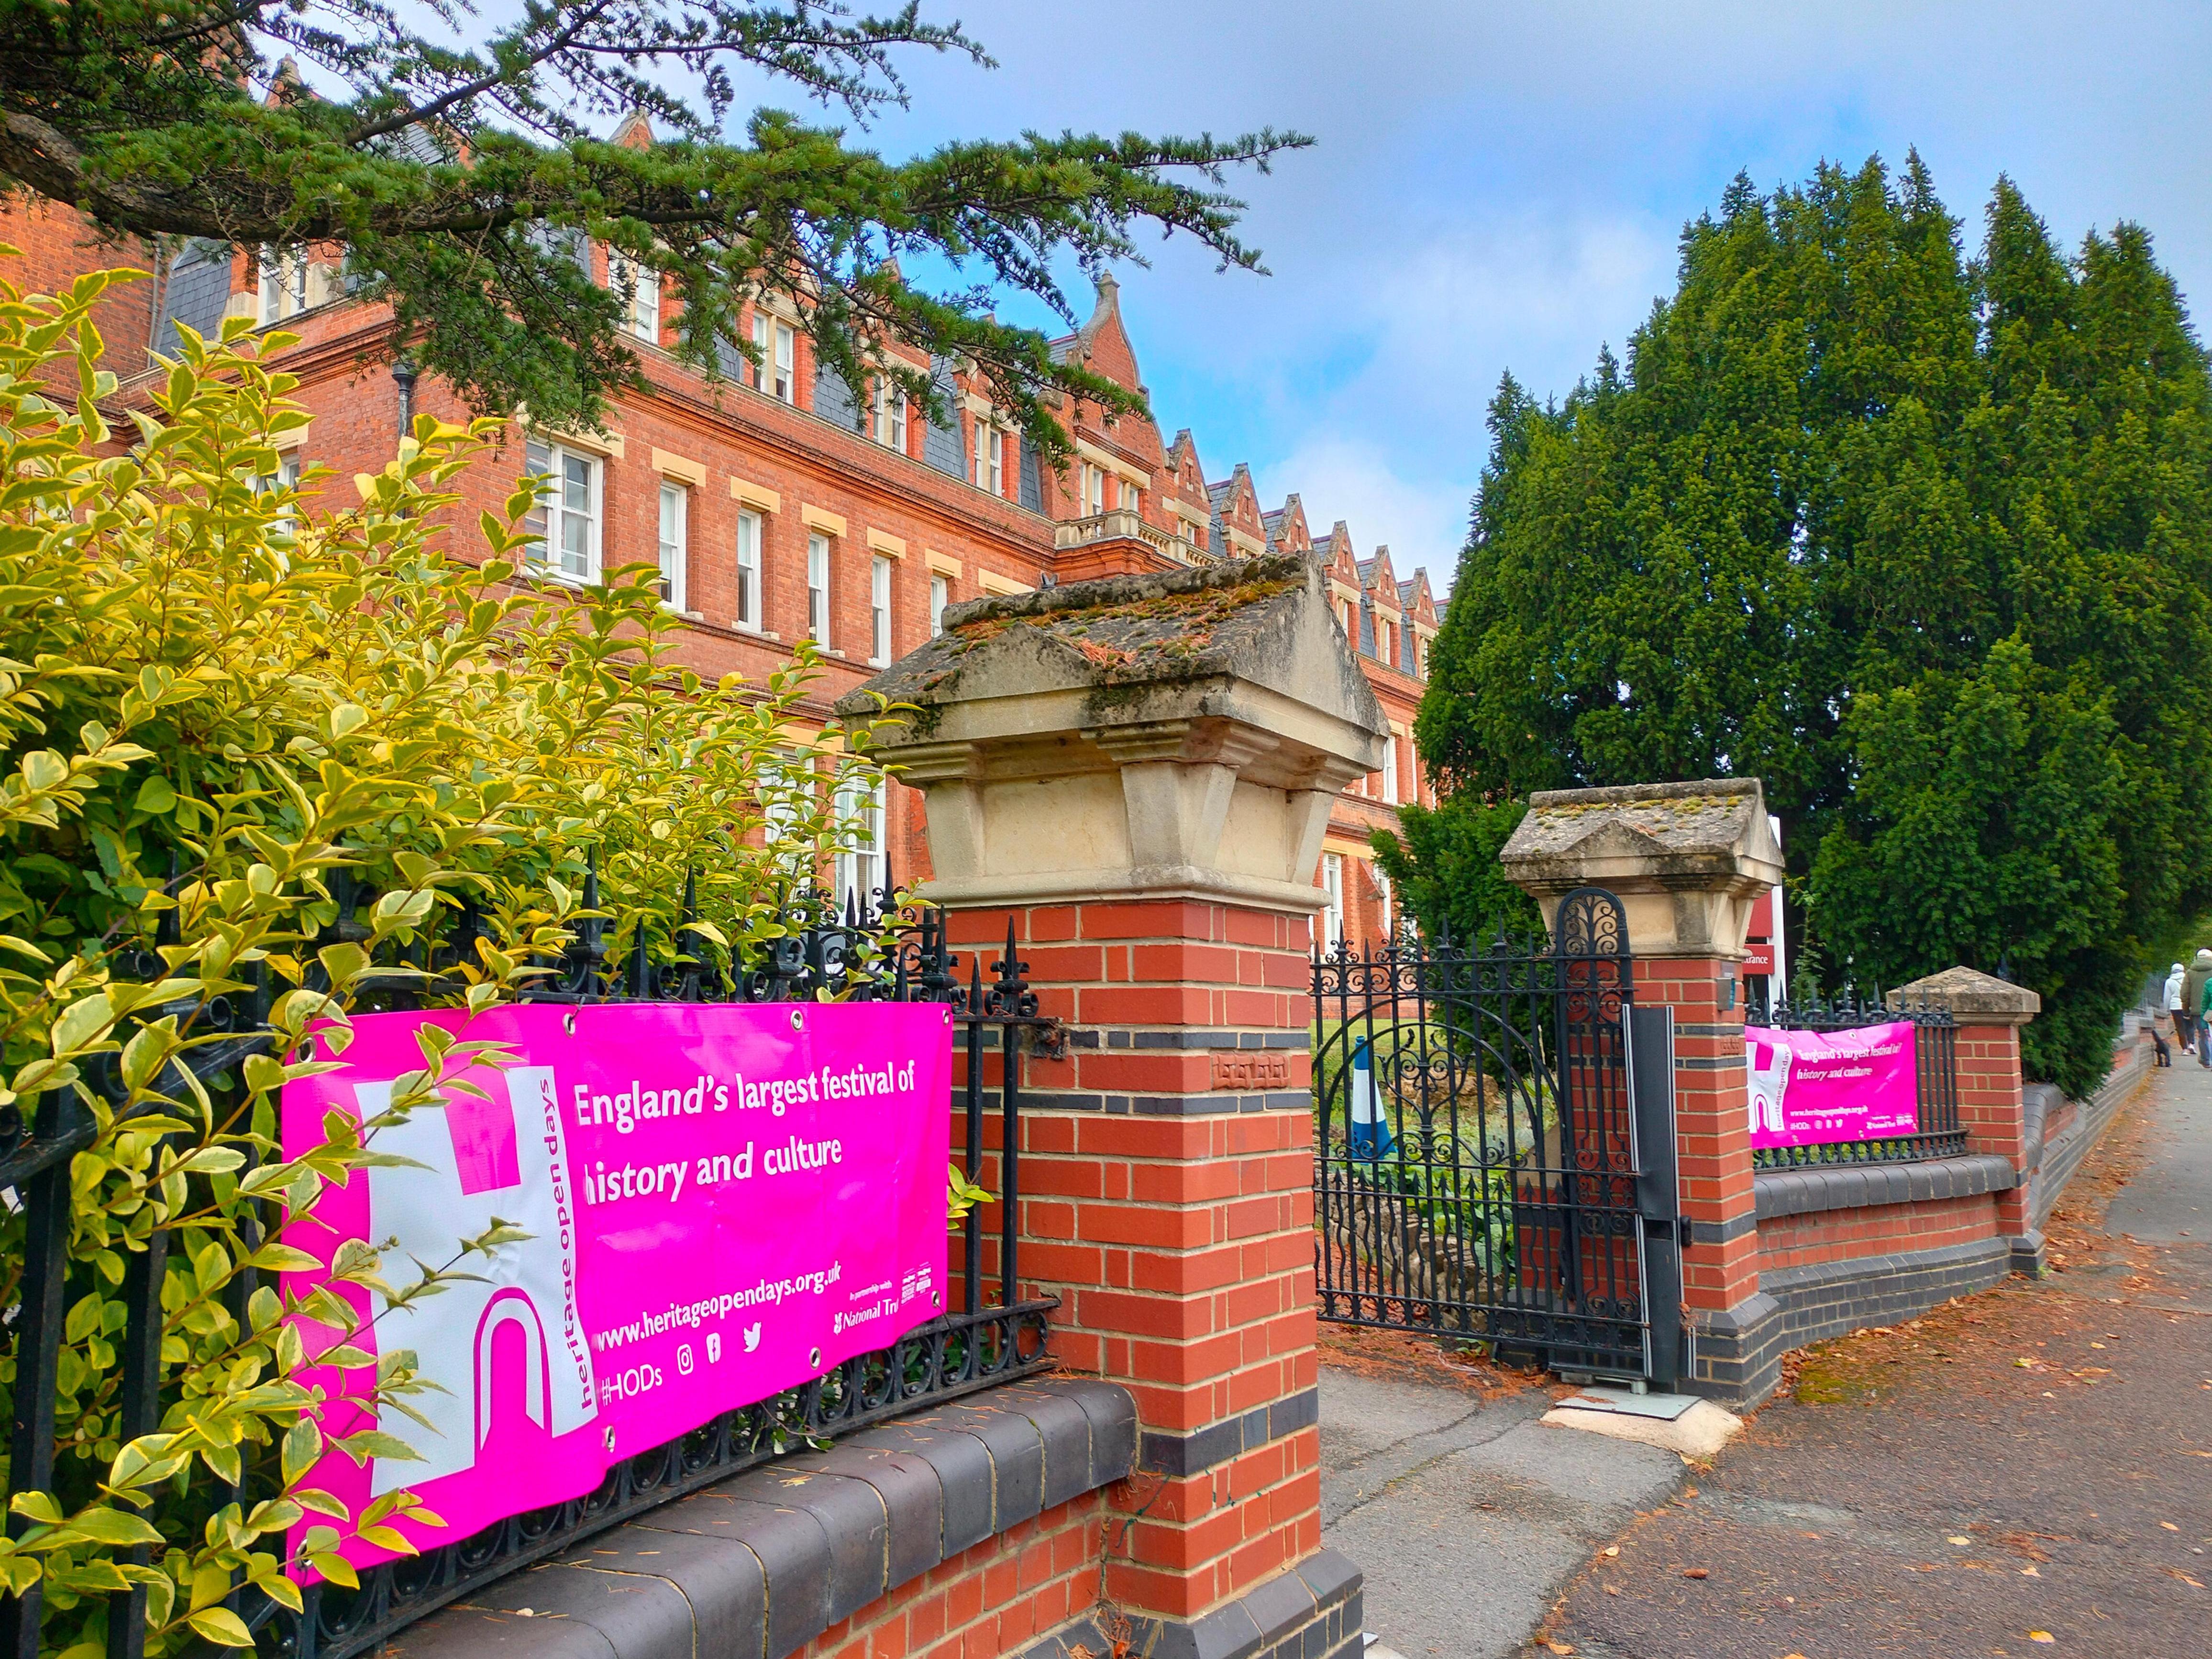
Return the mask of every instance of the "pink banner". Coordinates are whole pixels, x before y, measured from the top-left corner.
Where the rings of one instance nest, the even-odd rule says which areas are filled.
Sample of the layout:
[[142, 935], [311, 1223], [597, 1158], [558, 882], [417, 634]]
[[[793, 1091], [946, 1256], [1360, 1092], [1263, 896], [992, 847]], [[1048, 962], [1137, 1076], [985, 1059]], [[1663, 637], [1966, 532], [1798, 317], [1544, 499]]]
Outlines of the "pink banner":
[[1753, 1150], [1828, 1144], [1910, 1135], [1917, 1132], [1917, 1083], [1915, 1028], [1908, 1020], [1826, 1033], [1745, 1026], [1750, 1084], [1750, 1143]]
[[[376, 1318], [366, 1293], [339, 1285], [365, 1321], [354, 1345], [374, 1353], [409, 1348], [441, 1389], [408, 1397], [431, 1427], [365, 1402], [371, 1371], [319, 1368], [302, 1379], [325, 1389], [327, 1436], [376, 1428], [407, 1443], [420, 1461], [326, 1454], [309, 1480], [360, 1512], [375, 1496], [410, 1489], [447, 1526], [392, 1525], [422, 1548], [459, 1540], [505, 1516], [590, 1493], [610, 1466], [891, 1340], [943, 1310], [951, 1013], [943, 1004], [505, 1006], [469, 1019], [460, 1012], [359, 1016], [338, 1070], [284, 1086], [281, 1131], [288, 1158], [320, 1145], [330, 1110], [366, 1120], [386, 1108], [395, 1079], [422, 1066], [416, 1033], [428, 1023], [508, 1049], [501, 1070], [482, 1066], [460, 1079], [476, 1085], [375, 1134], [371, 1147], [413, 1163], [357, 1171], [286, 1237], [328, 1266], [344, 1240], [384, 1243], [383, 1278], [399, 1289], [418, 1276], [409, 1259], [442, 1267], [498, 1218], [532, 1236], [455, 1265], [477, 1276]], [[334, 1327], [299, 1320], [311, 1355], [338, 1340]], [[355, 1540], [342, 1553], [358, 1567], [395, 1553]], [[325, 1274], [287, 1274], [289, 1294], [305, 1297]]]

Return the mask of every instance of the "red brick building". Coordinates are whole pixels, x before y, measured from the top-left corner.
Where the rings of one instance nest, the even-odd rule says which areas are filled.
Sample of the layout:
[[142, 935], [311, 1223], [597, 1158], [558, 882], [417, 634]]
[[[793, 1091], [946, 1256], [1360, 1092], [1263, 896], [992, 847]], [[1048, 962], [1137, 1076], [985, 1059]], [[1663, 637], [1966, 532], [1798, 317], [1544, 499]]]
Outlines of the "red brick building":
[[[502, 446], [465, 475], [457, 537], [484, 507], [497, 512], [525, 471], [553, 475], [542, 509], [549, 576], [585, 582], [624, 563], [658, 563], [669, 604], [689, 625], [688, 659], [704, 672], [764, 677], [811, 635], [826, 665], [809, 707], [825, 721], [835, 699], [934, 632], [945, 605], [992, 592], [1276, 550], [1314, 553], [1327, 562], [1340, 617], [1394, 726], [1391, 763], [1339, 805], [1316, 877], [1331, 896], [1323, 927], [1358, 942], [1382, 935], [1392, 902], [1369, 854], [1369, 833], [1394, 823], [1399, 802], [1427, 799], [1409, 737], [1438, 613], [1425, 575], [1399, 580], [1387, 548], [1362, 559], [1341, 520], [1316, 538], [1297, 495], [1267, 508], [1242, 463], [1211, 483], [1188, 429], [1165, 441], [1156, 421], [1082, 404], [1059, 411], [1077, 447], [1065, 472], [1048, 468], [961, 363], [910, 358], [933, 375], [948, 417], [935, 422], [888, 386], [859, 400], [836, 375], [819, 373], [796, 316], [766, 307], [744, 314], [763, 367], [726, 351], [724, 380], [712, 380], [665, 350], [678, 306], [649, 286], [638, 289], [630, 319], [649, 389], [617, 402], [601, 434], [539, 431], [517, 418]], [[410, 411], [459, 422], [467, 412], [444, 386], [395, 380], [389, 313], [351, 296], [336, 260], [189, 247], [105, 302], [100, 320], [125, 401], [148, 385], [183, 324], [212, 334], [226, 316], [244, 315], [301, 337], [283, 361], [311, 422], [289, 437], [289, 475], [328, 468], [327, 485], [351, 503], [350, 479], [389, 460]], [[155, 261], [93, 239], [70, 210], [33, 204], [7, 209], [0, 238], [25, 251], [15, 280], [47, 290], [89, 269]], [[1109, 277], [1089, 322], [1053, 348], [1121, 386], [1143, 391], [1141, 374]], [[855, 804], [876, 820], [902, 880], [928, 872], [917, 795], [895, 784], [881, 804]], [[601, 247], [579, 244], [596, 280], [629, 285]], [[843, 861], [843, 880], [880, 878], [873, 854]]]

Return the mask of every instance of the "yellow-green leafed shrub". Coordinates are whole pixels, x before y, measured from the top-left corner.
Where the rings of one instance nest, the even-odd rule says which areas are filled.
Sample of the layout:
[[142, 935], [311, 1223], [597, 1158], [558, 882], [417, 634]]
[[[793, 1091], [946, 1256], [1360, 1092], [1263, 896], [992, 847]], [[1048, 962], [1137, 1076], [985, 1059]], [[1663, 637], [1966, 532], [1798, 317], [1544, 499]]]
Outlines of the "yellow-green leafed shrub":
[[[74, 1161], [53, 1490], [16, 1497], [18, 1536], [0, 1543], [0, 1583], [41, 1587], [47, 1646], [94, 1659], [115, 1592], [143, 1584], [150, 1653], [249, 1639], [223, 1600], [242, 1582], [296, 1607], [283, 1557], [286, 1528], [319, 1508], [319, 1565], [349, 1577], [328, 1549], [345, 1529], [374, 1523], [299, 1487], [321, 1446], [295, 1376], [305, 1359], [275, 1288], [277, 1271], [307, 1264], [283, 1242], [286, 1222], [371, 1154], [347, 1135], [289, 1164], [275, 1140], [279, 1086], [303, 1073], [307, 1026], [351, 1006], [370, 963], [416, 960], [465, 897], [481, 909], [483, 936], [433, 994], [479, 1006], [504, 1000], [573, 936], [587, 857], [596, 854], [616, 961], [642, 916], [653, 955], [667, 961], [688, 873], [697, 876], [701, 949], [747, 957], [790, 926], [782, 902], [836, 839], [826, 801], [838, 777], [873, 783], [864, 733], [832, 754], [791, 736], [805, 665], [757, 684], [705, 684], [670, 662], [665, 616], [641, 568], [588, 589], [507, 587], [523, 555], [526, 490], [462, 532], [489, 556], [472, 566], [442, 548], [453, 481], [491, 436], [423, 421], [381, 475], [276, 489], [277, 440], [305, 422], [262, 358], [290, 342], [228, 323], [220, 343], [190, 336], [137, 428], [112, 433], [100, 410], [114, 396], [88, 310], [118, 276], [93, 275], [58, 298], [0, 288], [0, 1152], [20, 1139], [48, 1091], [68, 1091], [92, 1132]], [[126, 1264], [166, 1229], [160, 1431], [122, 1443], [119, 1382]], [[270, 998], [276, 1048], [198, 1085], [168, 1061], [217, 1040], [211, 1005], [257, 992]], [[0, 1307], [22, 1297], [24, 1207], [0, 1205]], [[426, 1073], [400, 1087], [398, 1110], [422, 1099], [444, 1056], [426, 1039]], [[404, 1394], [411, 1375], [387, 1355], [381, 1387]], [[364, 1255], [344, 1275], [377, 1287], [378, 1261]], [[41, 391], [58, 368], [76, 383], [73, 398]], [[428, 1293], [410, 1267], [392, 1295]], [[337, 1297], [309, 1311], [349, 1324]], [[342, 917], [338, 893], [373, 896]], [[780, 834], [757, 845], [771, 805]]]

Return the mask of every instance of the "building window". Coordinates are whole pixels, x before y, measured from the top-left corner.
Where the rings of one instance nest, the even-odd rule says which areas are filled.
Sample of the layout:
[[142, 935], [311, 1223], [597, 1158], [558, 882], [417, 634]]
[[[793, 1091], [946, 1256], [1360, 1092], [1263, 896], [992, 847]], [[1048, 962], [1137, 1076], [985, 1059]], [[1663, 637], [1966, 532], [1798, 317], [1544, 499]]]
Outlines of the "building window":
[[935, 637], [944, 633], [944, 614], [949, 601], [949, 579], [943, 574], [933, 573], [930, 579], [929, 609], [931, 637]]
[[874, 434], [876, 442], [904, 453], [908, 445], [908, 399], [906, 394], [886, 380], [878, 380], [875, 384]]
[[1320, 917], [1322, 931], [1322, 945], [1325, 949], [1334, 949], [1343, 939], [1343, 856], [1338, 854], [1324, 853], [1322, 860], [1322, 885], [1327, 902]]
[[525, 519], [524, 526], [535, 538], [530, 558], [537, 574], [562, 580], [589, 583], [599, 579], [601, 538], [601, 468], [597, 458], [533, 439], [526, 445], [526, 471], [543, 477], [536, 507]]
[[758, 514], [741, 510], [738, 519], [737, 545], [737, 626], [750, 631], [758, 631], [762, 626], [762, 546], [763, 520]]
[[1397, 662], [1395, 649], [1395, 638], [1394, 625], [1378, 616], [1376, 623], [1378, 654], [1380, 660], [1395, 668]]
[[855, 779], [840, 784], [835, 794], [836, 885], [840, 908], [849, 902], [858, 907], [879, 901], [887, 871], [884, 845], [885, 784], [879, 779], [871, 782]]
[[757, 310], [753, 318], [753, 342], [760, 358], [758, 387], [788, 404], [795, 402], [795, 336], [792, 326]]
[[1399, 799], [1398, 742], [1396, 735], [1391, 734], [1387, 740], [1382, 775], [1382, 798], [1386, 803], [1395, 805]]
[[872, 559], [871, 579], [872, 641], [871, 664], [879, 667], [890, 664], [892, 652], [891, 608], [892, 580], [892, 561], [888, 557], [878, 555]]
[[[812, 773], [784, 753], [764, 763], [760, 770], [757, 797], [763, 809], [764, 844], [772, 848], [796, 837], [800, 828], [816, 810], [817, 799], [812, 788]], [[805, 848], [803, 842], [795, 848], [792, 864], [794, 873], [802, 873], [797, 866], [805, 860]], [[811, 877], [815, 873], [810, 869], [802, 872]]]
[[660, 598], [671, 608], [680, 611], [686, 608], [689, 489], [681, 484], [664, 480], [659, 489], [659, 558]]
[[817, 533], [809, 536], [807, 560], [807, 636], [826, 649], [829, 645], [830, 562], [830, 544], [827, 536]]
[[259, 289], [259, 321], [264, 325], [278, 322], [307, 308], [307, 294], [308, 264], [303, 252], [281, 250], [264, 246], [258, 250]]
[[987, 487], [993, 495], [1003, 497], [1005, 491], [1005, 433], [994, 426], [989, 429], [988, 443], [988, 473]]
[[623, 326], [633, 336], [649, 343], [660, 343], [660, 285], [658, 273], [611, 249], [608, 255], [608, 288], [625, 302], [626, 313]]
[[1104, 475], [1102, 468], [1085, 463], [1083, 469], [1084, 510], [1086, 516], [1097, 517], [1104, 512]]
[[[295, 450], [280, 455], [276, 472], [256, 478], [256, 488], [258, 494], [269, 495], [295, 489], [299, 483], [301, 468], [299, 452]], [[290, 537], [296, 533], [297, 525], [296, 514], [292, 507], [288, 506], [270, 520], [269, 529], [273, 535]]]

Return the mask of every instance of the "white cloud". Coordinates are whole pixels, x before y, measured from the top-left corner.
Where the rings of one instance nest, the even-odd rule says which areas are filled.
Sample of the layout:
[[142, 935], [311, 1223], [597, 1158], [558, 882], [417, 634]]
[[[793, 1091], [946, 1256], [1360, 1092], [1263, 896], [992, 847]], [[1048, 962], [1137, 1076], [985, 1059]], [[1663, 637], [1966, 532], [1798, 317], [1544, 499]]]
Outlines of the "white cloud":
[[1293, 491], [1298, 493], [1309, 525], [1318, 539], [1338, 519], [1346, 522], [1359, 557], [1370, 556], [1378, 544], [1390, 547], [1393, 566], [1401, 578], [1425, 564], [1432, 586], [1441, 590], [1448, 583], [1467, 528], [1468, 493], [1455, 482], [1443, 479], [1419, 482], [1401, 475], [1381, 447], [1355, 435], [1321, 433], [1310, 436], [1282, 459], [1255, 469], [1255, 481], [1263, 503], [1271, 509]]
[[1273, 398], [1302, 409], [1301, 431], [1288, 453], [1256, 469], [1268, 505], [1296, 489], [1317, 533], [1343, 518], [1364, 556], [1386, 543], [1401, 574], [1425, 564], [1435, 586], [1446, 582], [1465, 535], [1468, 506], [1489, 447], [1485, 411], [1502, 372], [1508, 368], [1537, 397], [1565, 391], [1593, 366], [1598, 341], [1609, 338], [1617, 349], [1667, 283], [1673, 236], [1644, 216], [1554, 223], [1525, 216], [1516, 222], [1455, 227], [1407, 253], [1374, 248], [1346, 277], [1347, 289], [1362, 296], [1342, 322], [1364, 343], [1364, 360], [1323, 397], [1278, 385]]

